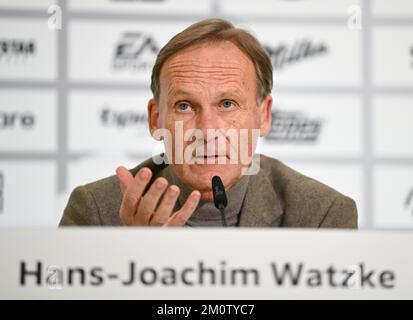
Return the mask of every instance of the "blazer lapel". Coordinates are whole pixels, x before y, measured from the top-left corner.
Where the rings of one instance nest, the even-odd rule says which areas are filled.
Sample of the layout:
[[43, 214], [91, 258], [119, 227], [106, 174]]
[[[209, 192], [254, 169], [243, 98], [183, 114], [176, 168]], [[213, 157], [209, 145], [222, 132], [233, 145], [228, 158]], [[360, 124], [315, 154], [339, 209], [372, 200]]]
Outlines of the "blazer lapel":
[[258, 174], [250, 177], [250, 181], [241, 211], [240, 220], [240, 227], [270, 227], [279, 226], [282, 224], [283, 208], [282, 210], [280, 199], [274, 189], [274, 187], [261, 169]]

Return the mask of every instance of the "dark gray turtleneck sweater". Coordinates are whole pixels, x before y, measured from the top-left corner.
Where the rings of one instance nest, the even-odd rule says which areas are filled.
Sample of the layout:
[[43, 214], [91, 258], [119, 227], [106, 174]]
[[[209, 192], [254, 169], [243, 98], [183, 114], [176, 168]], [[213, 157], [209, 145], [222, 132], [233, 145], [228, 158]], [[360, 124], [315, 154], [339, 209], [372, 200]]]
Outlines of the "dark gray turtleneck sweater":
[[[248, 175], [244, 176], [226, 191], [228, 201], [228, 205], [225, 209], [225, 215], [228, 226], [236, 226], [238, 225], [240, 213], [244, 198], [248, 187], [249, 177]], [[215, 207], [214, 203], [203, 200], [201, 200], [196, 210], [186, 224], [187, 227], [219, 227], [223, 225], [220, 211]], [[192, 191], [179, 179], [170, 167], [168, 169], [173, 178], [173, 182], [180, 188], [180, 194], [178, 200], [181, 207], [184, 204], [187, 198]]]

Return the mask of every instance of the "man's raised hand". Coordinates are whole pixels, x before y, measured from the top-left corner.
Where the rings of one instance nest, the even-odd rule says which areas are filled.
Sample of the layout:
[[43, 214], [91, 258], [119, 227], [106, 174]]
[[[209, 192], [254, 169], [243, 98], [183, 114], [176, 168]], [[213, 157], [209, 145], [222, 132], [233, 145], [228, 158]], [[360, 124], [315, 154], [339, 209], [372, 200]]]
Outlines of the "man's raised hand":
[[144, 191], [152, 176], [151, 170], [145, 167], [140, 169], [134, 178], [127, 168], [121, 166], [116, 169], [116, 173], [119, 179], [121, 189], [123, 197], [119, 214], [124, 225], [129, 226], [183, 226], [193, 213], [198, 205], [200, 198], [200, 192], [195, 190], [190, 194], [182, 208], [172, 214], [176, 202], [180, 193], [180, 189], [175, 185], [168, 186], [167, 180], [162, 177], [156, 179], [144, 195]]

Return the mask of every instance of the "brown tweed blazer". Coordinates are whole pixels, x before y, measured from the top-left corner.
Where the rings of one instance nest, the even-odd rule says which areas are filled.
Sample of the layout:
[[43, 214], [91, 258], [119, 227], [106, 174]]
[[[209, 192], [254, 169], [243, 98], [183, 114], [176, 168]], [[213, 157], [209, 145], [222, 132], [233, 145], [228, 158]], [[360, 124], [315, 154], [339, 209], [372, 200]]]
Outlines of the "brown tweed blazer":
[[[251, 175], [246, 195], [241, 209], [240, 222], [240, 227], [285, 227], [328, 228], [357, 228], [357, 209], [354, 201], [331, 188], [311, 178], [305, 176], [290, 168], [278, 160], [261, 155], [260, 172], [256, 175]], [[117, 177], [113, 176], [79, 187], [73, 190], [60, 222], [60, 226], [78, 226], [82, 225], [89, 226], [118, 226], [122, 225], [119, 215], [119, 211], [122, 199], [122, 195]], [[141, 167], [149, 167], [153, 173], [152, 181], [161, 175], [169, 181], [171, 178], [166, 169], [167, 165], [156, 165], [150, 158], [130, 171], [134, 176]], [[175, 210], [179, 209], [177, 203]]]

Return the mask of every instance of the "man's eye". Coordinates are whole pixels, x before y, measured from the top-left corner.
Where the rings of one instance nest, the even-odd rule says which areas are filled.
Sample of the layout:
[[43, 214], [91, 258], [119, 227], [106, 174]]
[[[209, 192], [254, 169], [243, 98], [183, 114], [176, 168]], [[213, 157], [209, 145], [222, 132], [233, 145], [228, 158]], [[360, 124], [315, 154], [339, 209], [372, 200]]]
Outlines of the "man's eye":
[[231, 101], [224, 101], [222, 104], [222, 108], [226, 110], [227, 110], [231, 109], [235, 107], [235, 104]]
[[191, 108], [189, 104], [184, 102], [180, 103], [177, 106], [178, 111], [183, 112], [187, 112], [191, 110]]

